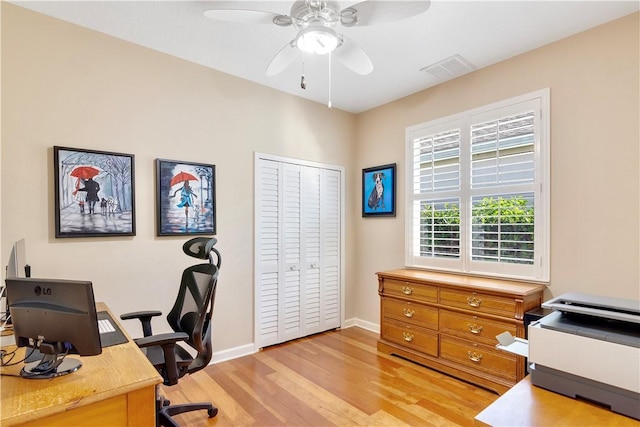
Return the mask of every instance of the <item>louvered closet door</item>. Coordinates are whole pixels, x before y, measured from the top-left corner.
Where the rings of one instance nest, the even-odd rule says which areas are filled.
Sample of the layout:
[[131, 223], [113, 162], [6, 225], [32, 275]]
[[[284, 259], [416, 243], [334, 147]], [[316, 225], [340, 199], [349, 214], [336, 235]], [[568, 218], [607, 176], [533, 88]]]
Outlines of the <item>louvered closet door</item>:
[[301, 217], [302, 243], [301, 294], [302, 308], [301, 312], [302, 328], [302, 336], [320, 332], [340, 326], [340, 172], [332, 170], [306, 167], [302, 171], [303, 182], [302, 213]]
[[301, 336], [301, 301], [302, 297], [301, 280], [301, 174], [299, 166], [284, 163], [282, 167], [282, 197], [281, 226], [283, 233], [281, 237], [283, 253], [282, 272], [281, 276], [283, 279], [280, 285], [281, 292], [279, 296], [279, 318], [280, 318], [278, 342], [290, 340]]
[[257, 163], [256, 178], [256, 346], [262, 347], [286, 341], [340, 326], [341, 314], [341, 253], [341, 171], [269, 160], [259, 159]]
[[275, 161], [259, 160], [256, 164], [255, 206], [256, 216], [255, 278], [256, 318], [255, 331], [256, 337], [259, 337], [261, 346], [278, 343], [279, 321], [279, 296], [281, 248], [281, 223], [280, 218], [282, 206], [281, 195], [281, 164]]

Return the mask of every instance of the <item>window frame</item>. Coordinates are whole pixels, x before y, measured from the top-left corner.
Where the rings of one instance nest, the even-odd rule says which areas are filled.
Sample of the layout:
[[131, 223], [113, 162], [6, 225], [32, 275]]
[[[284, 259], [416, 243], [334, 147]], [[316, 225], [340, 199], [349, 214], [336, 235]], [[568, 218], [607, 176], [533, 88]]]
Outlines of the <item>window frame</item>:
[[[449, 271], [473, 275], [510, 278], [545, 282], [549, 281], [550, 265], [550, 89], [546, 88], [412, 126], [406, 128], [405, 160], [407, 165], [405, 179], [405, 263], [406, 267]], [[519, 264], [499, 262], [472, 261], [471, 230], [472, 198], [480, 194], [493, 192], [496, 196], [520, 191], [523, 186], [515, 185], [498, 186], [479, 190], [471, 187], [471, 168], [472, 164], [470, 134], [471, 126], [485, 120], [496, 120], [518, 111], [525, 112], [529, 107], [534, 113], [534, 145], [533, 160], [535, 167], [533, 183], [527, 185], [534, 194], [534, 247], [533, 264]], [[453, 130], [456, 126], [460, 127], [460, 190], [414, 193], [414, 141], [440, 132]], [[414, 228], [419, 225], [419, 216], [414, 210], [414, 203], [422, 201], [442, 198], [459, 197], [460, 217], [460, 258], [451, 259], [434, 257], [424, 257], [414, 253], [417, 247], [414, 241]]]

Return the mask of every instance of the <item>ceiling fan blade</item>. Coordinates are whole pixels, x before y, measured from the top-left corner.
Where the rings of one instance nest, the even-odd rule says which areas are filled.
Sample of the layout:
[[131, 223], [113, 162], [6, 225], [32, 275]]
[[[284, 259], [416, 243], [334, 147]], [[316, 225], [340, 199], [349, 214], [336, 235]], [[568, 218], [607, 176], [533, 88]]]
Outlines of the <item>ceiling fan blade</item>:
[[354, 14], [353, 9], [358, 19], [357, 26], [365, 26], [386, 23], [408, 18], [424, 12], [430, 7], [430, 0], [385, 1], [371, 0], [366, 0], [342, 10], [339, 14], [344, 15], [347, 21]]
[[284, 26], [290, 25], [294, 22], [290, 17], [272, 12], [252, 10], [242, 9], [210, 9], [203, 12], [204, 16], [211, 19], [230, 22], [252, 24], [274, 24], [276, 17], [278, 21], [277, 25]]
[[361, 48], [348, 38], [341, 36], [343, 39], [343, 44], [332, 53], [333, 57], [336, 59], [346, 67], [360, 75], [365, 75], [371, 73], [373, 70], [373, 65], [369, 57]]
[[289, 42], [276, 54], [268, 66], [266, 72], [266, 76], [273, 76], [278, 74], [292, 64], [295, 59], [299, 56], [300, 52], [295, 46], [294, 42]]

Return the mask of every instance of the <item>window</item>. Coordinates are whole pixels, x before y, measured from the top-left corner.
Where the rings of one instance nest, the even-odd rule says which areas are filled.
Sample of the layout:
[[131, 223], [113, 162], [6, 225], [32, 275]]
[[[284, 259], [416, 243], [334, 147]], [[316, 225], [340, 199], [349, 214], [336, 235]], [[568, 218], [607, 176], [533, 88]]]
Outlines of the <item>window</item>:
[[407, 199], [406, 266], [458, 271], [466, 273], [549, 281], [549, 90], [545, 89], [452, 116], [407, 128]]

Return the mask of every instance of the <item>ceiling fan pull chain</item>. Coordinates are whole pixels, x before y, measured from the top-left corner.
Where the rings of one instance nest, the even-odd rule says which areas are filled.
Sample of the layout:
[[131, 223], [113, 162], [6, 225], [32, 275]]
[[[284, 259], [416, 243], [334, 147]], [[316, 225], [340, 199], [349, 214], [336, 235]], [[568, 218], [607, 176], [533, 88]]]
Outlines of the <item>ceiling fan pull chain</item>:
[[329, 56], [329, 85], [328, 83], [329, 89], [329, 93], [328, 108], [330, 109], [332, 108], [332, 104], [331, 100], [332, 96], [332, 52], [330, 52], [328, 56]]
[[305, 56], [303, 51], [302, 60], [302, 69], [301, 80], [300, 85], [301, 89], [306, 90], [305, 73]]

